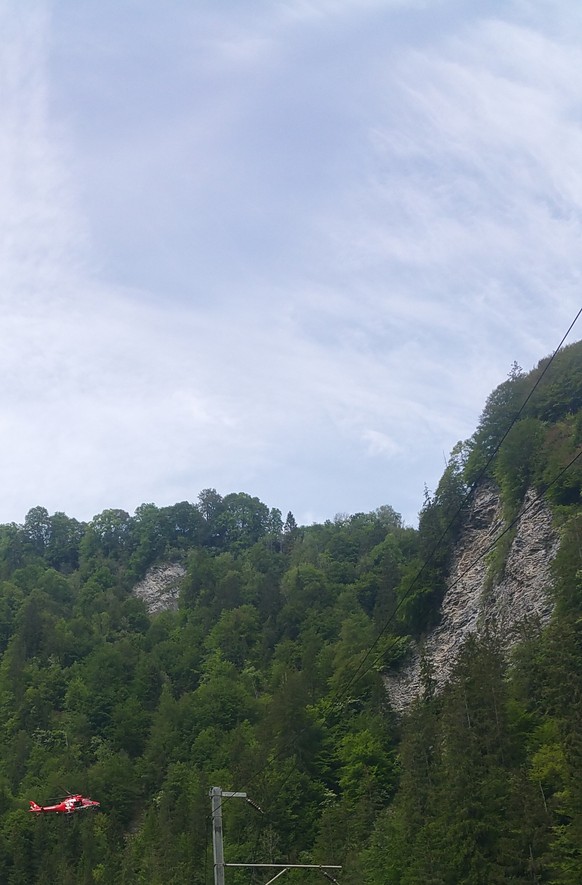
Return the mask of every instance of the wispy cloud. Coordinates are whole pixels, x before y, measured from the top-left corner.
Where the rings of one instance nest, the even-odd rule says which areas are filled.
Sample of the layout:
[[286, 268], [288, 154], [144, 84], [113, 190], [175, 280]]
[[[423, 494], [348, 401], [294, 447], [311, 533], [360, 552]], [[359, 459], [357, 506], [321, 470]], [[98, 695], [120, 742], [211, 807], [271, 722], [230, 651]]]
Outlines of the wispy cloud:
[[388, 10], [403, 8], [409, 10], [417, 10], [426, 8], [428, 0], [285, 0], [281, 6], [282, 18], [290, 20], [304, 22], [317, 22], [323, 19], [356, 13], [360, 14], [381, 9], [385, 14]]
[[321, 518], [389, 503], [413, 520], [425, 482], [434, 487], [443, 468], [443, 452], [472, 431], [485, 398], [516, 358], [526, 369], [556, 344], [579, 303], [582, 174], [580, 53], [572, 33], [544, 32], [528, 7], [511, 7], [511, 16], [450, 15], [434, 39], [422, 30], [424, 4], [395, 4], [407, 21], [406, 40], [393, 39], [391, 3], [317, 0], [217, 13], [145, 3], [141, 17], [56, 8], [54, 26], [42, 2], [23, 6], [6, 0], [0, 10], [1, 91], [7, 98], [0, 141], [1, 332], [0, 462], [3, 466], [0, 520], [20, 519], [37, 503], [85, 518], [106, 507], [194, 498], [202, 487], [248, 491], [300, 518]]
[[385, 434], [371, 429], [363, 432], [362, 436], [369, 446], [368, 450], [371, 455], [382, 455], [391, 458], [403, 450], [395, 441]]
[[[525, 336], [550, 306], [556, 334], [572, 311], [581, 267], [576, 246], [580, 236], [581, 129], [573, 93], [578, 91], [582, 57], [576, 49], [565, 49], [523, 27], [485, 20], [427, 52], [403, 52], [395, 68], [386, 71], [386, 123], [370, 129], [369, 180], [347, 196], [344, 212], [327, 215], [320, 225], [334, 234], [336, 251], [345, 273], [377, 279], [381, 267], [400, 291], [395, 300], [386, 292], [386, 309], [401, 315], [416, 311], [418, 327], [447, 324], [458, 333], [463, 325], [469, 332], [478, 316], [493, 322], [496, 315]], [[376, 285], [371, 299], [374, 310], [380, 306]], [[537, 58], [544, 59], [547, 76], [540, 75]], [[567, 99], [560, 89], [566, 80], [569, 84]], [[511, 71], [506, 60], [511, 46]]]
[[83, 239], [71, 202], [72, 194], [67, 185], [62, 156], [54, 147], [50, 122], [46, 77], [48, 18], [41, 6], [32, 5], [26, 8], [5, 2], [0, 9], [0, 27], [2, 34], [2, 61], [0, 65], [0, 87], [2, 99], [2, 123], [0, 138], [0, 297], [23, 312], [36, 288], [44, 290], [47, 301], [59, 297], [60, 279], [57, 269], [65, 264], [72, 270]]

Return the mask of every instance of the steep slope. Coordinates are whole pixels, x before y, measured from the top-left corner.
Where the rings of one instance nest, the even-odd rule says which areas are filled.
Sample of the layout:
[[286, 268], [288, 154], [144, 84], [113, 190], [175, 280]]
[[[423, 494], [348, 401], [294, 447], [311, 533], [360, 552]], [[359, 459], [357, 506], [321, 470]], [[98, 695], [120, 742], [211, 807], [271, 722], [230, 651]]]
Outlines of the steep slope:
[[527, 627], [528, 621], [535, 619], [544, 624], [548, 622], [553, 606], [548, 590], [551, 586], [551, 565], [560, 544], [548, 505], [533, 489], [527, 492], [501, 578], [491, 583], [488, 577], [488, 555], [494, 543], [506, 529], [499, 490], [488, 480], [477, 490], [454, 549], [439, 625], [426, 636], [423, 642], [414, 644], [409, 657], [400, 671], [385, 675], [385, 684], [393, 708], [402, 713], [418, 695], [421, 688], [421, 657], [428, 663], [437, 687], [442, 687], [452, 672], [462, 646], [469, 634], [490, 631], [499, 636], [504, 647], [509, 649]]

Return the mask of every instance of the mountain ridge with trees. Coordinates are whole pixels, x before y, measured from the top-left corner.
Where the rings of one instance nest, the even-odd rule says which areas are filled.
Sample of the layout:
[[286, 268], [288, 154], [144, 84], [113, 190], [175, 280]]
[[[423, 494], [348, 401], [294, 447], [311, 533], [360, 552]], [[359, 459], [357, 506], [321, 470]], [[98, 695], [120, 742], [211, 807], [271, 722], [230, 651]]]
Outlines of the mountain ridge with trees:
[[[143, 503], [133, 514], [108, 509], [86, 524], [36, 506], [21, 524], [0, 525], [0, 880], [7, 883], [211, 883], [210, 786], [248, 791], [265, 812], [261, 816], [234, 802], [224, 807], [226, 857], [241, 861], [342, 863], [341, 882], [374, 885], [469, 885], [500, 882], [573, 884], [582, 881], [582, 633], [581, 490], [582, 484], [582, 344], [578, 342], [526, 373], [516, 367], [488, 399], [474, 436], [456, 447], [435, 493], [426, 495], [417, 530], [406, 526], [390, 505], [306, 527], [247, 493], [200, 492], [196, 504], [185, 501], [165, 508]], [[404, 718], [391, 709], [381, 676], [404, 659], [411, 640], [421, 640], [437, 623], [472, 484], [492, 481], [500, 491], [505, 522], [509, 526], [532, 488], [545, 497], [562, 542], [552, 568], [552, 618], [548, 626], [525, 624], [523, 639], [508, 659], [494, 635], [468, 636], [448, 685], [438, 693], [428, 664], [422, 671], [422, 694]], [[165, 561], [184, 564], [178, 610], [151, 616], [132, 590], [150, 568]], [[103, 811], [87, 819], [37, 819], [26, 811], [27, 799], [45, 801], [65, 789], [81, 790], [101, 801]], [[502, 544], [489, 564], [492, 572], [502, 573], [510, 547]], [[248, 872], [228, 869], [228, 883], [260, 882]], [[543, 371], [545, 376], [522, 410], [521, 406]], [[300, 872], [288, 872], [287, 881], [303, 882]]]

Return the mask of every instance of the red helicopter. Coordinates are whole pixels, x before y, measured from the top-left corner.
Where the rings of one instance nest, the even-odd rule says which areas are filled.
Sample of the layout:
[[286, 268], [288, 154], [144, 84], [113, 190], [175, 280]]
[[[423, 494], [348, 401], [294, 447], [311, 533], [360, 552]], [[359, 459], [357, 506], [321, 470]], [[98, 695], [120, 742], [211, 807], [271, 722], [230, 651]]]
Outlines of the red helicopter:
[[100, 807], [100, 803], [87, 797], [85, 797], [80, 794], [69, 794], [56, 804], [52, 805], [42, 806], [31, 800], [29, 801], [30, 807], [30, 812], [39, 814], [44, 813], [48, 813], [65, 814], [69, 815], [77, 812]]

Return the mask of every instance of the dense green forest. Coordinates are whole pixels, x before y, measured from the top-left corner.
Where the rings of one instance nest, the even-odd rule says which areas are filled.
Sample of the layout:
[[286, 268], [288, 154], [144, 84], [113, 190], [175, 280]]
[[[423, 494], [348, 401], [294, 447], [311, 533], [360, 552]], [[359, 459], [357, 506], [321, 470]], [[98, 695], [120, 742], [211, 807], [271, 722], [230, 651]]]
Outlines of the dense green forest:
[[[582, 510], [582, 344], [575, 344], [525, 374], [517, 365], [488, 399], [474, 436], [456, 447], [436, 491], [426, 494], [417, 529], [405, 526], [390, 505], [306, 527], [248, 494], [203, 490], [196, 499], [166, 507], [144, 504], [133, 514], [108, 509], [87, 523], [36, 506], [21, 524], [0, 525], [0, 881], [12, 885], [28, 883], [163, 883], [207, 885], [213, 880], [209, 788], [245, 790], [262, 812], [238, 799], [223, 804], [227, 860], [344, 864], [338, 879], [346, 885], [490, 885], [503, 882], [578, 885], [582, 880]], [[554, 614], [548, 627], [529, 624], [509, 661], [502, 655], [497, 637], [487, 635], [467, 641], [449, 685], [439, 694], [427, 669], [422, 696], [403, 718], [390, 709], [381, 673], [400, 664], [412, 642], [437, 623], [452, 550], [474, 487], [486, 478], [499, 485], [508, 525], [518, 512], [527, 489], [533, 487], [549, 501], [562, 541], [554, 567]], [[131, 590], [153, 564], [180, 562], [185, 568], [178, 611], [151, 616]], [[36, 816], [27, 812], [29, 798], [44, 804], [69, 789], [101, 801], [101, 810], [88, 816]], [[228, 885], [265, 882], [268, 875], [228, 868]], [[285, 882], [323, 881], [319, 873], [287, 872]], [[493, 566], [503, 567], [503, 549]]]

